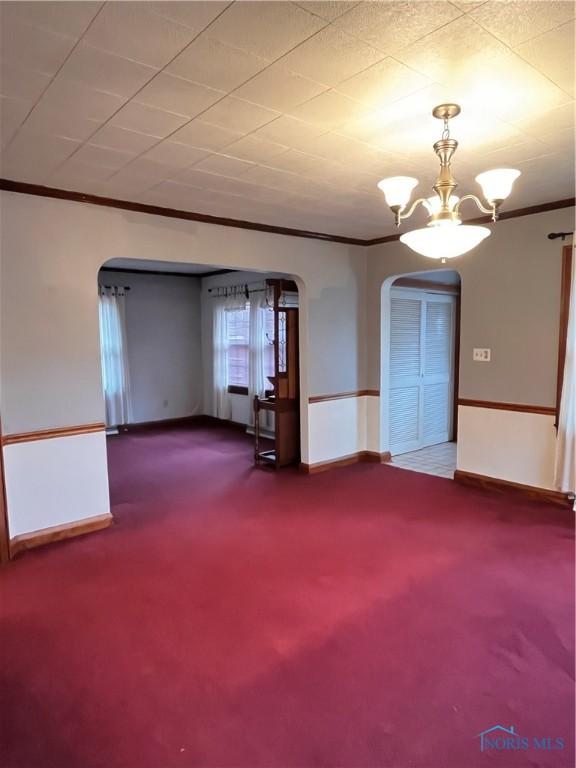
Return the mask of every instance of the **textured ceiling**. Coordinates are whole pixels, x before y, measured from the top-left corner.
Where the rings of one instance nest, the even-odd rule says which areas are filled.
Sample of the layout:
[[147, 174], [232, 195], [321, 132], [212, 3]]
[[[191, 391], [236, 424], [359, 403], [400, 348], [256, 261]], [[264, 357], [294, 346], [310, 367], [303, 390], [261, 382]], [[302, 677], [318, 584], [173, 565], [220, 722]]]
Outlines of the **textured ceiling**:
[[369, 239], [394, 232], [391, 215], [375, 185], [382, 176], [414, 175], [422, 181], [416, 193], [425, 194], [436, 176], [437, 162], [431, 147], [442, 127], [429, 114], [441, 101], [458, 101], [463, 112], [452, 124], [452, 135], [461, 142], [453, 166], [461, 191], [475, 191], [474, 175], [491, 167], [514, 166], [523, 172], [506, 207], [517, 208], [574, 195], [574, 3], [529, 0], [366, 2], [167, 2], [1, 2], [1, 176], [10, 179], [227, 217]]

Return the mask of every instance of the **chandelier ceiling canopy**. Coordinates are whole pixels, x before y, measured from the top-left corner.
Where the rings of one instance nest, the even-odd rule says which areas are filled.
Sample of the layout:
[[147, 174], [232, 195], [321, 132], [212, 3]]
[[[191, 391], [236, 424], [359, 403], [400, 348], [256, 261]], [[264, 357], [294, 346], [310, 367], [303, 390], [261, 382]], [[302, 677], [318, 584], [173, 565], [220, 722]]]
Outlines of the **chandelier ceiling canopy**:
[[400, 240], [421, 255], [442, 260], [456, 257], [470, 251], [491, 234], [489, 228], [463, 224], [460, 212], [461, 205], [468, 200], [473, 200], [481, 211], [491, 215], [494, 222], [498, 220], [500, 207], [511, 192], [513, 184], [521, 173], [516, 169], [493, 169], [480, 174], [475, 178], [482, 190], [484, 202], [477, 196], [470, 193], [460, 198], [454, 194], [458, 185], [452, 174], [451, 161], [459, 143], [450, 136], [449, 121], [460, 113], [460, 107], [456, 104], [444, 104], [434, 108], [432, 116], [443, 121], [444, 127], [441, 139], [432, 146], [440, 161], [440, 171], [433, 188], [435, 195], [428, 198], [418, 198], [410, 205], [411, 194], [418, 183], [416, 178], [403, 176], [392, 177], [381, 180], [378, 185], [394, 215], [397, 226], [412, 215], [420, 203], [425, 207], [429, 215], [429, 221], [426, 227], [402, 234]]

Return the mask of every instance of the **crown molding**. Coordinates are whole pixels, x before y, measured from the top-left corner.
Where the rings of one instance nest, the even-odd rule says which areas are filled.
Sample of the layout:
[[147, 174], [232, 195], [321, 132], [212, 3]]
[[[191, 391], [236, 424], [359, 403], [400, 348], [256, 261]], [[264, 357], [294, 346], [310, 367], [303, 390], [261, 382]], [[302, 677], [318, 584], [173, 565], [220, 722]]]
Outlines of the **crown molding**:
[[[363, 239], [325, 233], [289, 228], [242, 220], [215, 216], [165, 207], [106, 197], [0, 178], [0, 190], [31, 195], [91, 204], [153, 215], [199, 222], [229, 227], [282, 235], [365, 247], [399, 241], [400, 235], [396, 234], [372, 239]], [[499, 219], [504, 220], [559, 209], [576, 206], [576, 198], [568, 198], [501, 213]], [[488, 215], [464, 221], [468, 224], [486, 223], [492, 221]]]
[[268, 233], [354, 245], [364, 245], [365, 241], [360, 239], [337, 235], [289, 228], [242, 220], [227, 218], [177, 209], [94, 195], [5, 179], [0, 179], [0, 190], [91, 204], [153, 215], [225, 226]]

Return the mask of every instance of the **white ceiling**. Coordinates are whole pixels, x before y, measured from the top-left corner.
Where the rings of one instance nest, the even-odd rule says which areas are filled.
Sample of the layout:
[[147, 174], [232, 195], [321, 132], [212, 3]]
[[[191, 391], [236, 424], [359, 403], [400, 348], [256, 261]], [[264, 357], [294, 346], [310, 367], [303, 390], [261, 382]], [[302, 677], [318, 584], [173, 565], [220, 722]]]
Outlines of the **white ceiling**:
[[422, 181], [417, 194], [425, 194], [436, 176], [437, 162], [430, 145], [440, 136], [441, 125], [430, 116], [433, 106], [444, 101], [458, 101], [463, 112], [452, 124], [452, 135], [461, 142], [453, 166], [462, 191], [475, 191], [474, 175], [491, 167], [512, 166], [523, 172], [506, 207], [516, 208], [574, 196], [574, 2], [538, 0], [319, 2], [47, 2], [1, 2], [1, 173], [4, 178], [215, 215], [368, 239], [396, 231], [376, 182], [387, 175], [415, 175]]

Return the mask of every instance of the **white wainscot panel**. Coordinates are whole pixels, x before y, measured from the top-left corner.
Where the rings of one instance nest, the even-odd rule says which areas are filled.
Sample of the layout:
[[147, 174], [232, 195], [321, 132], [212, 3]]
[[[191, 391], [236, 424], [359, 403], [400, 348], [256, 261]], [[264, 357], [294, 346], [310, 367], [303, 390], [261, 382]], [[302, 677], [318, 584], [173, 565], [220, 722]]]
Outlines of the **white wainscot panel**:
[[97, 432], [7, 445], [4, 449], [5, 475], [9, 530], [11, 537], [110, 513], [105, 432]]
[[461, 470], [541, 488], [554, 489], [553, 481], [556, 437], [553, 415], [549, 415], [459, 406], [457, 468]]
[[350, 397], [332, 400], [328, 400], [310, 404], [308, 409], [309, 427], [309, 463], [313, 464], [338, 459], [365, 450], [366, 438], [366, 397]]

